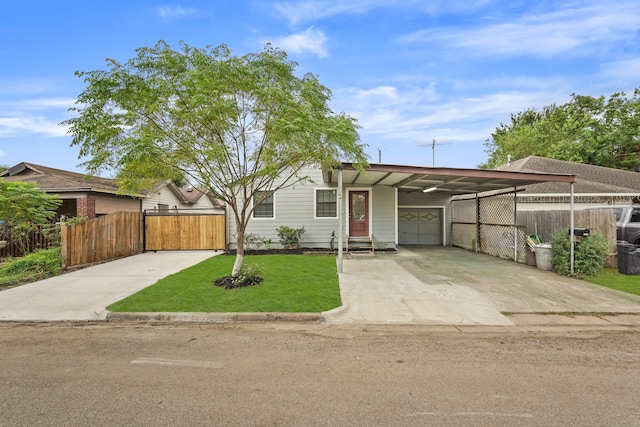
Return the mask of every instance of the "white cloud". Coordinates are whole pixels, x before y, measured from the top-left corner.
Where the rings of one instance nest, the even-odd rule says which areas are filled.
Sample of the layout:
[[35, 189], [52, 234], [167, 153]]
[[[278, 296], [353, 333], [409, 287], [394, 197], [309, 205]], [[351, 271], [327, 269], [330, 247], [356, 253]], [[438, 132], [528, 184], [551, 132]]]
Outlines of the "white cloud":
[[54, 98], [40, 98], [24, 100], [8, 101], [0, 101], [0, 108], [6, 109], [29, 110], [41, 110], [61, 108], [65, 110], [75, 105], [76, 99], [74, 98], [68, 98], [56, 97]]
[[270, 40], [274, 45], [279, 47], [289, 53], [300, 53], [309, 52], [315, 54], [321, 58], [326, 58], [329, 56], [325, 45], [327, 44], [328, 39], [323, 31], [314, 29], [313, 27], [309, 27], [308, 29], [300, 33], [278, 38], [273, 38]]
[[626, 82], [630, 82], [637, 81], [638, 75], [638, 70], [640, 70], [640, 59], [636, 58], [635, 59], [623, 60], [607, 63], [602, 66], [601, 75], [608, 79], [620, 80]]
[[4, 151], [0, 150], [0, 157], [5, 157], [7, 155]]
[[[625, 3], [589, 3], [574, 7], [570, 7], [547, 13], [528, 13], [508, 22], [503, 22], [472, 29], [421, 30], [403, 37], [398, 40], [407, 43], [439, 43], [451, 48], [465, 49], [481, 55], [500, 55], [529, 54], [539, 56], [546, 56], [564, 53], [585, 54], [580, 48], [593, 45], [612, 45], [613, 43], [632, 39], [640, 28], [640, 4], [634, 1]], [[591, 49], [588, 54], [594, 54]]]
[[418, 12], [425, 12], [433, 15], [448, 12], [468, 12], [486, 4], [489, 0], [432, 0], [428, 1], [420, 0], [355, 0], [347, 1], [325, 0], [308, 0], [306, 1], [288, 1], [275, 3], [275, 9], [292, 24], [297, 24], [303, 22], [309, 22], [337, 15], [362, 14], [378, 8], [412, 9]]
[[508, 120], [511, 113], [544, 106], [556, 99], [556, 94], [540, 88], [532, 91], [518, 90], [504, 91], [444, 100], [440, 100], [433, 85], [425, 88], [406, 87], [402, 88], [388, 87], [383, 86], [371, 89], [349, 88], [333, 92], [336, 103], [350, 115], [357, 118], [362, 128], [361, 133], [366, 141], [367, 136], [411, 142], [433, 138], [455, 139], [457, 141], [484, 141], [501, 122]]
[[164, 20], [171, 20], [178, 19], [186, 17], [195, 16], [199, 15], [199, 10], [192, 8], [185, 8], [179, 5], [172, 7], [161, 7], [157, 8], [157, 12], [159, 17]]
[[67, 128], [59, 125], [58, 123], [44, 117], [38, 116], [33, 116], [31, 117], [0, 117], [0, 137], [7, 137], [22, 133], [40, 133], [52, 137], [67, 136]]

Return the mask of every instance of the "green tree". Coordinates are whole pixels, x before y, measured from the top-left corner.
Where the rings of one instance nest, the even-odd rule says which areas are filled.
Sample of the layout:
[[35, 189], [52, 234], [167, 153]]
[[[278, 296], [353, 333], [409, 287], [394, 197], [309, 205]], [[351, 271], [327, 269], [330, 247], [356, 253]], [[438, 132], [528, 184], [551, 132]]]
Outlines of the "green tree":
[[489, 158], [482, 168], [494, 168], [507, 162], [510, 155], [513, 160], [533, 155], [627, 170], [637, 170], [640, 166], [640, 88], [635, 90], [633, 96], [628, 97], [623, 93], [616, 93], [610, 96], [608, 100], [603, 96], [597, 98], [573, 94], [571, 101], [563, 105], [553, 105], [545, 107], [540, 111], [530, 109], [520, 113], [511, 115], [509, 123], [499, 125], [485, 145]]
[[178, 52], [160, 40], [155, 46], [137, 49], [137, 55], [123, 64], [110, 58], [107, 69], [75, 73], [84, 79], [87, 88], [78, 96], [79, 107], [71, 109], [79, 115], [65, 122], [73, 136], [72, 144], [80, 146], [80, 155], [91, 158], [84, 164], [91, 173], [106, 169], [117, 170], [124, 190], [132, 192], [147, 187], [159, 178], [185, 176], [193, 186], [210, 189], [216, 197], [226, 202], [232, 210], [236, 226], [237, 256], [232, 275], [236, 276], [242, 264], [244, 234], [254, 207], [252, 197], [259, 204], [261, 195], [308, 180], [300, 171], [304, 166], [313, 165], [329, 168], [338, 166], [340, 160], [366, 165], [364, 146], [360, 143], [355, 120], [344, 114], [336, 114], [328, 106], [331, 94], [312, 73], [296, 76], [296, 63], [287, 59], [286, 53], [268, 44], [262, 52], [236, 56], [224, 45], [199, 49], [182, 43]]
[[49, 224], [55, 215], [58, 207], [62, 202], [59, 198], [40, 191], [34, 183], [5, 181], [0, 178], [0, 234], [6, 237], [10, 236], [11, 241], [15, 243], [24, 255], [35, 249], [30, 246], [29, 234], [43, 226]]

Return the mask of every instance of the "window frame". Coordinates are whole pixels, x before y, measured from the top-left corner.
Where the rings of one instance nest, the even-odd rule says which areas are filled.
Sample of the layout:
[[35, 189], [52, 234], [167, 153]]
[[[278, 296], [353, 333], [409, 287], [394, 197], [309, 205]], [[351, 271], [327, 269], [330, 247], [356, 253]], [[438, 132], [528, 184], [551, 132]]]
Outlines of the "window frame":
[[[251, 218], [258, 220], [274, 220], [276, 217], [276, 198], [275, 191], [257, 191], [252, 197], [252, 206], [253, 208]], [[270, 197], [273, 199], [271, 204], [272, 208], [271, 212], [271, 216], [256, 216], [256, 208], [266, 201]], [[265, 199], [257, 205], [255, 203], [255, 196], [259, 193], [271, 193], [270, 196]]]
[[[333, 220], [338, 219], [338, 196], [336, 188], [314, 188], [314, 201], [313, 205], [314, 215], [314, 219], [323, 220]], [[320, 191], [333, 191], [335, 195], [335, 216], [318, 216], [318, 195]], [[331, 203], [329, 202], [322, 202], [325, 203]]]

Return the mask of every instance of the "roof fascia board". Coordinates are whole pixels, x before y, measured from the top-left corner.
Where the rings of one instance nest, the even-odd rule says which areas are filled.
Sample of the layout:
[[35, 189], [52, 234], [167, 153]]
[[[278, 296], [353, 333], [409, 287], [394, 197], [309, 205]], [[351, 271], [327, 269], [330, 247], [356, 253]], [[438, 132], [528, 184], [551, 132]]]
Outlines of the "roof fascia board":
[[[488, 170], [474, 169], [448, 168], [421, 167], [417, 166], [387, 165], [373, 164], [366, 168], [365, 171], [406, 173], [424, 175], [447, 176], [461, 176], [492, 179], [502, 179], [506, 180], [515, 179], [544, 182], [562, 182], [571, 183], [575, 182], [575, 175], [565, 174], [556, 174], [525, 172], [519, 172]], [[343, 163], [343, 170], [356, 170], [355, 166], [351, 163]]]

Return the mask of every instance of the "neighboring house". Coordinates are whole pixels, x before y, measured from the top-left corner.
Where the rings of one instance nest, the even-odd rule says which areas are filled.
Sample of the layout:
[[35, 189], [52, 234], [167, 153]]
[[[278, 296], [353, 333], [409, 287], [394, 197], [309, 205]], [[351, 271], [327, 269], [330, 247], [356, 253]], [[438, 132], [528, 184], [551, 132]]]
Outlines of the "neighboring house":
[[83, 215], [92, 218], [120, 211], [141, 211], [141, 199], [118, 194], [118, 188], [115, 180], [87, 175], [24, 162], [23, 162], [0, 173], [0, 179], [11, 181], [33, 182], [45, 193], [57, 195], [63, 202], [58, 210], [58, 214], [68, 217]]
[[146, 192], [144, 199], [142, 199], [142, 210], [148, 213], [159, 212], [179, 212], [187, 209], [206, 214], [216, 214], [225, 215], [225, 209], [223, 203], [216, 199], [209, 190], [193, 188], [180, 188], [168, 180], [158, 183], [153, 190]]
[[[547, 158], [536, 156], [529, 156], [498, 167], [497, 170], [506, 171], [544, 173], [566, 173], [575, 175], [574, 197], [575, 209], [580, 209], [602, 205], [628, 205], [640, 199], [640, 173]], [[569, 201], [569, 196], [564, 185], [556, 182], [546, 182], [526, 186], [525, 191], [518, 194], [518, 210], [549, 210], [568, 209]]]
[[120, 211], [179, 211], [188, 209], [207, 214], [225, 214], [224, 207], [206, 190], [177, 188], [171, 181], [165, 181], [156, 185], [153, 190], [134, 196], [118, 194], [118, 188], [117, 181], [113, 179], [91, 176], [29, 163], [23, 162], [0, 173], [0, 178], [9, 181], [34, 182], [41, 191], [58, 196], [63, 202], [58, 210], [58, 215], [69, 217], [84, 215], [90, 218], [101, 216]]
[[[574, 179], [573, 175], [520, 172], [372, 164], [361, 172], [352, 163], [343, 163], [341, 169], [323, 172], [318, 168], [306, 168], [300, 173], [311, 178], [310, 182], [275, 191], [257, 207], [245, 233], [255, 234], [278, 243], [276, 228], [282, 225], [297, 228], [305, 227], [300, 246], [312, 248], [329, 248], [332, 242], [332, 236], [342, 227], [345, 241], [356, 238], [372, 240], [376, 248], [394, 248], [398, 245], [416, 244], [433, 245], [451, 245], [452, 213], [451, 204], [452, 196], [502, 190], [513, 191], [516, 187], [545, 182], [555, 182], [562, 185], [566, 194], [570, 192], [570, 184]], [[229, 214], [230, 249], [235, 249], [235, 223]], [[339, 194], [342, 198], [344, 215], [338, 215]]]

